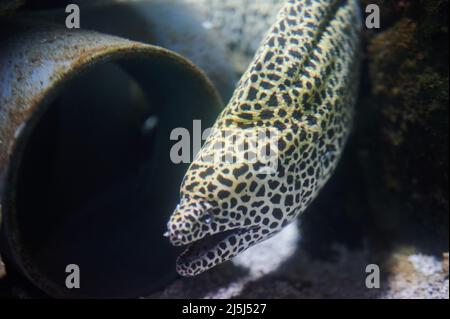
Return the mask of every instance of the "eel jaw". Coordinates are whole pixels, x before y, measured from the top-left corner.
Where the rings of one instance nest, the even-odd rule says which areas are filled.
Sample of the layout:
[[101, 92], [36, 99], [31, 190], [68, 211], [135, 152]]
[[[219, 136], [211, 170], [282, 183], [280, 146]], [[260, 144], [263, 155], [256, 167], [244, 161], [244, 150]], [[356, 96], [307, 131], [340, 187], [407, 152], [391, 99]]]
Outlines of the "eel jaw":
[[188, 277], [195, 276], [219, 264], [232, 258], [249, 247], [248, 243], [245, 243], [244, 237], [248, 234], [255, 230], [254, 226], [253, 228], [236, 228], [207, 236], [186, 245], [186, 249], [178, 256], [176, 263], [176, 271], [182, 276]]

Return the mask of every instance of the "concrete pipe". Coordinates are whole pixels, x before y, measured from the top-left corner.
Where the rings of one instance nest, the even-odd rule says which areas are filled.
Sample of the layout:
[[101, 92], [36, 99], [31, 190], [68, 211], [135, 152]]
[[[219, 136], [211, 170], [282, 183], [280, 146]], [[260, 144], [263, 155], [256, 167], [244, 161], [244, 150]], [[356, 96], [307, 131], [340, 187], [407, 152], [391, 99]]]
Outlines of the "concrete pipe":
[[[199, 69], [186, 59], [166, 49], [89, 31], [75, 31], [31, 21], [4, 21], [0, 24], [0, 132], [1, 250], [8, 272], [23, 275], [43, 291], [54, 297], [138, 297], [151, 292], [175, 278], [174, 260], [177, 253], [162, 236], [166, 222], [177, 201], [179, 186], [188, 164], [174, 164], [170, 158], [170, 132], [177, 127], [192, 128], [192, 119], [201, 119], [204, 126], [209, 128], [222, 106], [221, 99], [211, 83]], [[67, 288], [67, 266], [75, 264], [80, 269], [80, 288]]]

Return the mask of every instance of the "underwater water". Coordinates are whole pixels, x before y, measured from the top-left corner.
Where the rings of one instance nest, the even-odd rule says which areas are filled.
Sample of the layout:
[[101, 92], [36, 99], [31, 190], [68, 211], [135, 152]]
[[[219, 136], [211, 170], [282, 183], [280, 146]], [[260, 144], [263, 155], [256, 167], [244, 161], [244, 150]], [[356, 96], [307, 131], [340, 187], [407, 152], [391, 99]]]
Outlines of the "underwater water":
[[[248, 69], [284, 2], [280, 0], [230, 1], [185, 0], [151, 1], [99, 1], [96, 5], [81, 3], [83, 28], [170, 49], [193, 62], [208, 79], [208, 86], [199, 86], [187, 75], [173, 78], [163, 67], [151, 69], [136, 63], [128, 69], [126, 64], [107, 63], [76, 76], [52, 102], [27, 139], [13, 189], [14, 209], [21, 234], [21, 250], [4, 249], [5, 271], [0, 260], [0, 297], [48, 297], [45, 286], [30, 282], [14, 262], [14, 254], [24, 254], [47, 280], [63, 288], [67, 277], [64, 267], [75, 262], [81, 269], [83, 286], [75, 295], [94, 297], [197, 298], [448, 298], [448, 2], [439, 0], [410, 2], [358, 1], [362, 22], [359, 77], [349, 82], [348, 101], [355, 100], [355, 112], [343, 130], [348, 131], [348, 140], [336, 154], [334, 144], [322, 158], [321, 170], [328, 172], [328, 162], [340, 158], [330, 178], [315, 198], [303, 206], [300, 216], [285, 223], [272, 237], [252, 246], [265, 218], [261, 217], [252, 227], [230, 224], [223, 205], [209, 211], [208, 184], [210, 173], [193, 173], [194, 182], [183, 177], [207, 135], [203, 130], [212, 127], [221, 110], [211, 96], [220, 95], [225, 107], [240, 84], [253, 82], [257, 67]], [[36, 23], [65, 24], [64, 4], [53, 1], [28, 2], [18, 10], [17, 19], [25, 17]], [[238, 237], [245, 231], [252, 235], [250, 248], [221, 264], [222, 254], [208, 259], [206, 254], [234, 236]], [[223, 219], [230, 228], [222, 237], [210, 237], [211, 230], [193, 246], [173, 247], [182, 236], [200, 236], [193, 223], [208, 227]], [[204, 273], [187, 278], [177, 275], [177, 256], [184, 251], [186, 265], [198, 258], [198, 267], [208, 267]], [[380, 28], [369, 29], [365, 24], [366, 6], [374, 3], [380, 7]], [[271, 210], [289, 192], [288, 187], [271, 192], [263, 206], [252, 207], [258, 216], [268, 201]], [[367, 289], [368, 265], [376, 265], [381, 271], [380, 289]], [[254, 115], [245, 108], [240, 112], [223, 115], [244, 126]], [[244, 221], [250, 214], [239, 203], [230, 213]], [[151, 81], [130, 75], [129, 69], [152, 72]], [[262, 56], [261, 60], [279, 57], [281, 50]], [[218, 265], [210, 270], [205, 261], [217, 258]], [[264, 75], [267, 88], [274, 85], [269, 73]], [[305, 123], [317, 122], [305, 110]], [[201, 130], [195, 131], [195, 120], [201, 120]], [[315, 47], [293, 55], [303, 57]], [[343, 53], [333, 58], [337, 61], [346, 61]], [[11, 189], [2, 180], [0, 191]], [[352, 46], [347, 43], [341, 46], [349, 52]], [[237, 167], [229, 165], [230, 177]], [[209, 214], [195, 219], [205, 209]], [[301, 47], [301, 43], [293, 41], [293, 48]], [[180, 151], [189, 153], [187, 162]], [[287, 97], [276, 106], [287, 104]], [[2, 163], [1, 176], [7, 175]], [[243, 180], [251, 181], [253, 177], [246, 175]], [[192, 198], [201, 198], [190, 206]], [[229, 164], [222, 160], [220, 169]], [[0, 89], [0, 99], [7, 95]], [[284, 120], [278, 111], [272, 113]], [[263, 126], [255, 120], [255, 127]]]

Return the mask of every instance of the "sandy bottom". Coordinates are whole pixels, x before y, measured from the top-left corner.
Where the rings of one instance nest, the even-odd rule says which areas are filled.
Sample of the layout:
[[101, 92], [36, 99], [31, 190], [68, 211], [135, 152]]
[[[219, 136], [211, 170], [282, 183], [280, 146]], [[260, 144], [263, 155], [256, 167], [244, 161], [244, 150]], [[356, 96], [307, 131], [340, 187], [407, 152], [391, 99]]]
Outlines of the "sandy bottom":
[[374, 263], [367, 251], [349, 251], [342, 247], [335, 247], [336, 253], [332, 261], [313, 260], [299, 249], [301, 239], [297, 225], [292, 224], [276, 236], [258, 245], [232, 260], [194, 278], [181, 278], [162, 291], [146, 298], [449, 298], [448, 260], [420, 254], [393, 254], [388, 264], [379, 266], [380, 274], [379, 288], [366, 288], [366, 279], [369, 274], [366, 270], [367, 265]]
[[[204, 298], [208, 299], [249, 298], [379, 298], [449, 298], [448, 256], [442, 258], [421, 254], [392, 253], [388, 261], [379, 266], [379, 288], [367, 288], [366, 283], [367, 278], [366, 267], [370, 264], [375, 264], [373, 257], [365, 250], [352, 251], [338, 246], [334, 248], [333, 258], [328, 261], [313, 259], [300, 248], [301, 238], [297, 224], [291, 224], [278, 235], [250, 249], [234, 259], [194, 278], [180, 278], [161, 291], [145, 297], [154, 299], [165, 298]], [[7, 297], [28, 298], [32, 297], [24, 287], [17, 287], [13, 284]], [[0, 259], [0, 279], [5, 276], [4, 267]]]

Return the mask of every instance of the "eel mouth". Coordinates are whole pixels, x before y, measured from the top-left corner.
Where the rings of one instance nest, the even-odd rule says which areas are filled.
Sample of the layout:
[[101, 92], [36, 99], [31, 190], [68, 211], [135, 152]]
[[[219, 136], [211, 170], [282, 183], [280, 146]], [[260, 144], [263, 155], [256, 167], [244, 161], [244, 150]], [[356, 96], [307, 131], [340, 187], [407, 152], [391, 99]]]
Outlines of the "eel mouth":
[[195, 276], [235, 256], [239, 253], [246, 249], [244, 238], [248, 233], [255, 230], [255, 228], [236, 228], [207, 236], [186, 245], [186, 248], [179, 256], [176, 263], [177, 271], [181, 276]]

